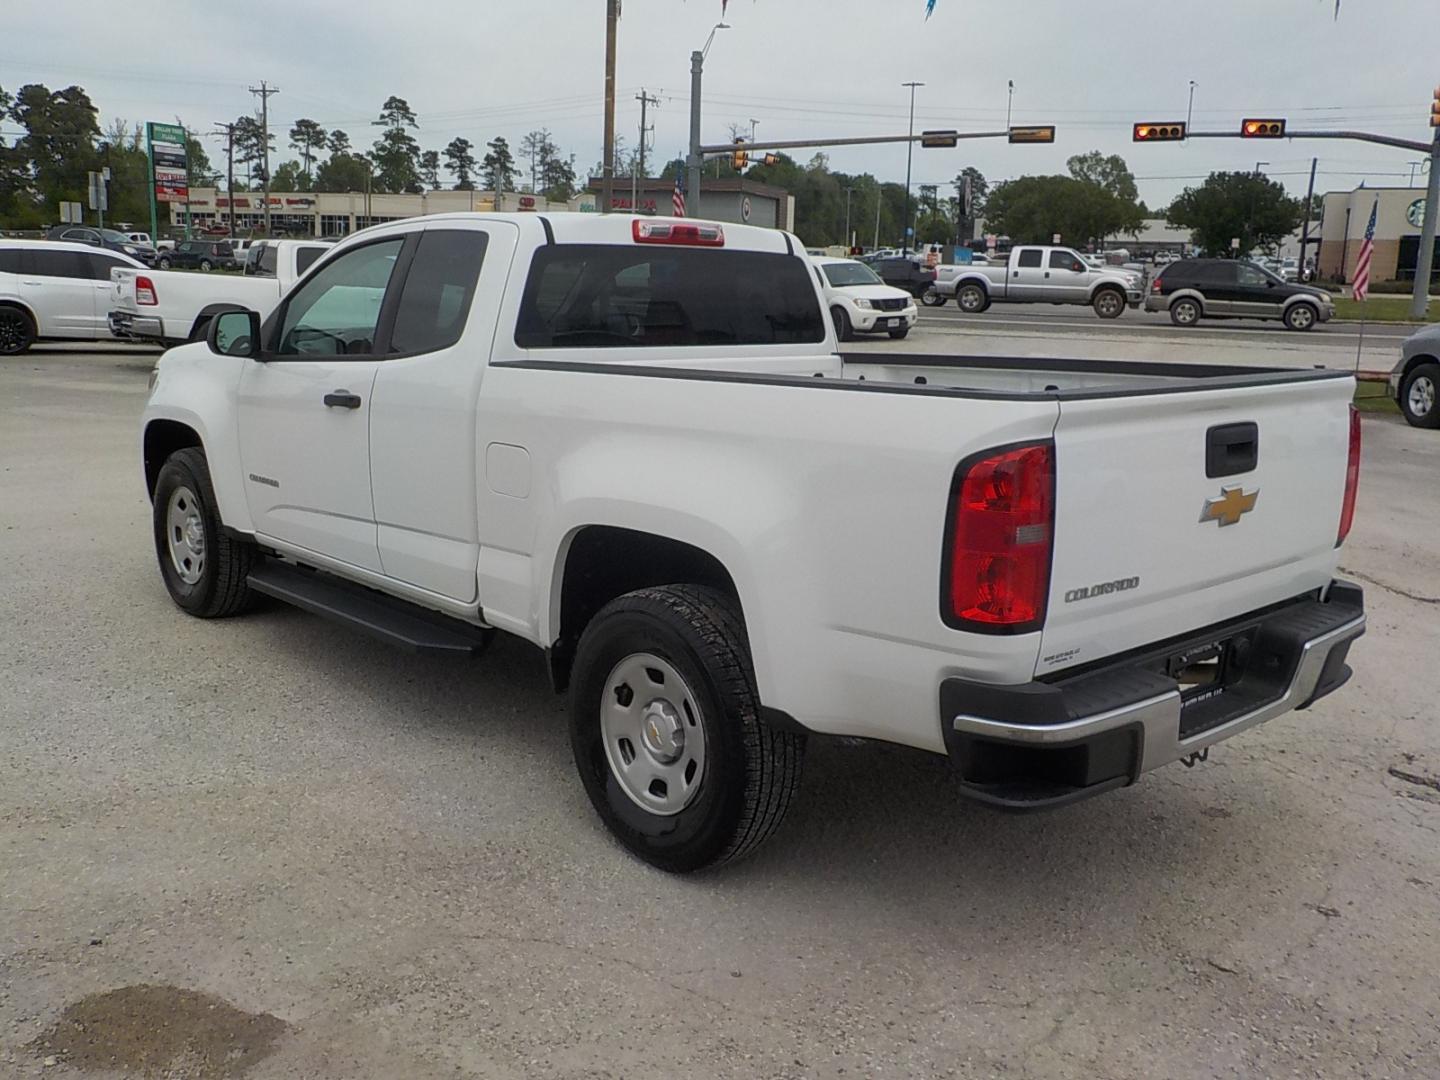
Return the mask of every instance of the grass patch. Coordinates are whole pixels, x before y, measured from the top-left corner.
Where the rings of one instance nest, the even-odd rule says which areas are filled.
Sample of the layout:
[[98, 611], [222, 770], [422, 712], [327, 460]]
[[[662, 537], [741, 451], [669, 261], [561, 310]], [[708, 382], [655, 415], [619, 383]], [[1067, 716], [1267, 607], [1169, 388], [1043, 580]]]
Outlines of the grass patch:
[[1354, 399], [1355, 404], [1358, 410], [1369, 413], [1384, 413], [1399, 415], [1399, 405], [1388, 396], [1386, 382], [1362, 381], [1357, 383]]
[[1351, 299], [1342, 297], [1335, 297], [1336, 319], [1360, 321], [1362, 317], [1368, 322], [1414, 322], [1409, 312], [1411, 300], [1408, 296], [1382, 296], [1372, 295], [1363, 305]]

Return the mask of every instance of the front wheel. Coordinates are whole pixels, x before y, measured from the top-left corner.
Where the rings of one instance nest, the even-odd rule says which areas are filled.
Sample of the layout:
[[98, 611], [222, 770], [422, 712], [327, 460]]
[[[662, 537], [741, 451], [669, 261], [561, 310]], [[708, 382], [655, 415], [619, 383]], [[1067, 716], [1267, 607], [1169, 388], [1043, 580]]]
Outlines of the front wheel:
[[1100, 318], [1107, 319], [1118, 318], [1124, 312], [1126, 301], [1124, 296], [1119, 292], [1113, 289], [1103, 289], [1094, 297], [1092, 305], [1095, 312]]
[[1171, 323], [1183, 327], [1191, 327], [1197, 324], [1201, 316], [1200, 306], [1194, 299], [1182, 298], [1171, 305], [1170, 310]]
[[987, 309], [990, 303], [988, 294], [984, 288], [975, 284], [968, 284], [961, 287], [957, 293], [957, 305], [961, 311], [971, 315], [981, 313]]
[[854, 337], [853, 326], [847, 312], [841, 307], [832, 307], [832, 318], [837, 339], [841, 341], [851, 341]]
[[1440, 394], [1440, 364], [1424, 363], [1413, 368], [1405, 377], [1401, 385], [1399, 404], [1407, 422], [1416, 427], [1433, 429], [1440, 428], [1440, 410], [1437, 406], [1437, 398]]
[[666, 872], [685, 873], [747, 855], [778, 827], [798, 786], [804, 747], [804, 735], [776, 730], [763, 721], [741, 613], [733, 599], [714, 589], [684, 584], [631, 591], [606, 605], [585, 628], [574, 662], [569, 723], [574, 758], [587, 794], [605, 824], [629, 851]]
[[1313, 327], [1318, 320], [1318, 311], [1308, 303], [1296, 303], [1284, 313], [1284, 322], [1287, 328], [1293, 331], [1307, 331]]
[[152, 520], [154, 539], [162, 577], [174, 603], [186, 612], [205, 619], [235, 615], [249, 606], [251, 598], [247, 577], [258, 556], [254, 545], [227, 535], [222, 529], [206, 458], [199, 448], [186, 448], [173, 453], [161, 468], [154, 491]]
[[939, 293], [937, 289], [932, 286], [923, 293], [920, 298], [922, 304], [928, 307], [941, 307], [947, 302], [947, 298]]
[[894, 340], [901, 340], [907, 337], [910, 330], [909, 326], [888, 330], [889, 337]]
[[171, 260], [167, 257], [162, 257], [158, 260], [157, 264], [160, 269], [166, 270], [170, 269], [172, 265]]
[[209, 259], [202, 259], [199, 264], [199, 268], [201, 271], [208, 272], [212, 270], [213, 265]]

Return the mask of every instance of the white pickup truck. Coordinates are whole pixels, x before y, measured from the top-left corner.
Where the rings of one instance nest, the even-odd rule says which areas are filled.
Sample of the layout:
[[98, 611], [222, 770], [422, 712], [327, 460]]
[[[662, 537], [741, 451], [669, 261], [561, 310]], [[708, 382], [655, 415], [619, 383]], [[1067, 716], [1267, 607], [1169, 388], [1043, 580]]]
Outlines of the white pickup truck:
[[271, 240], [257, 242], [247, 250], [243, 275], [162, 270], [112, 270], [108, 324], [111, 335], [122, 340], [155, 342], [170, 345], [201, 339], [216, 312], [246, 308], [266, 315], [314, 262], [331, 248], [327, 240]]
[[560, 214], [454, 214], [383, 225], [340, 243], [263, 321], [254, 311], [218, 314], [203, 341], [171, 350], [159, 360], [142, 422], [141, 448], [160, 574], [176, 605], [198, 618], [236, 615], [262, 593], [418, 651], [473, 655], [500, 629], [544, 649], [555, 688], [570, 690], [569, 726], [580, 778], [600, 817], [630, 851], [669, 871], [687, 871], [746, 853], [773, 831], [797, 790], [806, 737], [819, 734], [894, 742], [948, 756], [968, 796], [1004, 808], [1049, 807], [1128, 784], [1159, 765], [1204, 759], [1212, 744], [1334, 691], [1348, 678], [1347, 651], [1366, 626], [1361, 589], [1333, 577], [1354, 510], [1360, 433], [1347, 372], [988, 358], [840, 355], [818, 283], [800, 244], [785, 232], [684, 220]]
[[940, 306], [952, 298], [964, 313], [982, 313], [993, 303], [1046, 303], [1090, 306], [1102, 318], [1118, 318], [1128, 308], [1138, 308], [1145, 298], [1143, 274], [1115, 267], [1096, 267], [1070, 248], [1044, 246], [1021, 246], [1013, 248], [1002, 265], [946, 265], [938, 268], [936, 284], [922, 299], [929, 306]]

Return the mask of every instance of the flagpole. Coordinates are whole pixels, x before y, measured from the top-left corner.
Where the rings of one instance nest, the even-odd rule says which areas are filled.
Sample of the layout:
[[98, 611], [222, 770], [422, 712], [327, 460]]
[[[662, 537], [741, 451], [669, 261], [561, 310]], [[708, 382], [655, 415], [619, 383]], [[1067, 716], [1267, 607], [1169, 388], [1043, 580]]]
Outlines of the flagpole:
[[1368, 314], [1368, 290], [1366, 296], [1362, 302], [1360, 327], [1354, 371], [1358, 375], [1365, 334], [1366, 322]]

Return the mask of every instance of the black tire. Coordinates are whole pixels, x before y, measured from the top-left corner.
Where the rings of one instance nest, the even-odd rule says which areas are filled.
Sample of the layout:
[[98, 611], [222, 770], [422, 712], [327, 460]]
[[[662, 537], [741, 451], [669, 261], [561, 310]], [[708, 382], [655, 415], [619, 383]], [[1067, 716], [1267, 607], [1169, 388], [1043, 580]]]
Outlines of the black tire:
[[910, 330], [909, 326], [896, 329], [892, 329], [888, 331], [889, 337], [895, 340], [901, 340], [907, 337]]
[[990, 305], [990, 299], [986, 288], [974, 283], [969, 283], [961, 286], [957, 291], [956, 298], [957, 305], [963, 313], [976, 314], [983, 313]]
[[920, 300], [923, 305], [929, 307], [941, 307], [945, 305], [948, 298], [939, 293], [933, 285], [921, 295]]
[[[573, 669], [569, 722], [574, 757], [586, 791], [603, 822], [629, 851], [666, 872], [685, 873], [745, 856], [777, 829], [799, 785], [805, 742], [804, 735], [774, 729], [762, 720], [745, 630], [735, 601], [715, 589], [688, 585], [669, 585], [633, 591], [609, 603], [592, 619], [581, 637]], [[607, 757], [601, 723], [608, 681], [620, 665], [639, 654], [657, 657], [674, 668], [689, 689], [699, 715], [690, 722], [704, 737], [705, 767], [696, 791], [679, 811], [663, 816], [641, 806], [625, 791]]]
[[1097, 316], [1103, 319], [1114, 319], [1119, 317], [1125, 312], [1126, 300], [1124, 293], [1117, 289], [1105, 288], [1098, 291], [1092, 299], [1092, 306]]
[[8, 356], [21, 355], [29, 350], [36, 338], [36, 329], [33, 321], [25, 310], [16, 306], [0, 305], [0, 356]]
[[162, 256], [157, 261], [158, 268], [167, 270], [171, 268], [171, 261], [168, 257]]
[[841, 307], [831, 308], [832, 319], [834, 323], [837, 339], [841, 341], [850, 341], [854, 339], [855, 333], [853, 326], [847, 312]]
[[[228, 617], [244, 611], [252, 601], [247, 575], [260, 556], [253, 544], [231, 538], [222, 530], [206, 458], [199, 448], [185, 448], [170, 455], [158, 474], [153, 503], [152, 530], [162, 577], [174, 603], [187, 613], [202, 618]], [[172, 555], [169, 518], [171, 498], [178, 492], [187, 491], [196, 498], [197, 524], [203, 535], [203, 557], [196, 582], [186, 582]]]
[[1285, 311], [1283, 319], [1285, 325], [1289, 330], [1302, 332], [1310, 330], [1318, 322], [1319, 316], [1318, 308], [1310, 304], [1302, 302], [1294, 304]]
[[201, 271], [208, 272], [213, 269], [213, 265], [209, 259], [202, 259], [199, 264], [199, 268]]
[[1406, 374], [1401, 384], [1399, 399], [1400, 408], [1408, 423], [1415, 427], [1431, 429], [1440, 428], [1440, 364], [1429, 362], [1417, 365]]
[[1169, 311], [1172, 324], [1183, 327], [1192, 327], [1198, 324], [1203, 313], [1199, 303], [1191, 297], [1182, 297], [1171, 304]]

